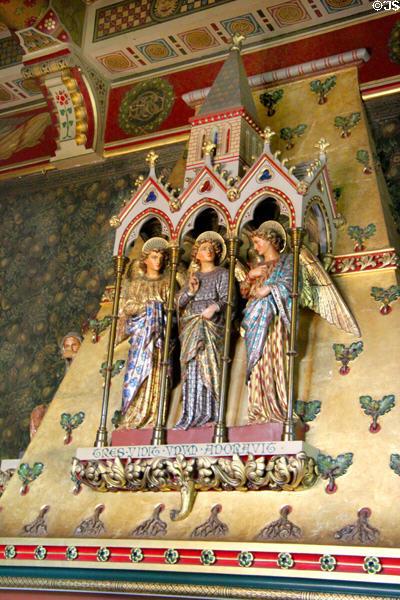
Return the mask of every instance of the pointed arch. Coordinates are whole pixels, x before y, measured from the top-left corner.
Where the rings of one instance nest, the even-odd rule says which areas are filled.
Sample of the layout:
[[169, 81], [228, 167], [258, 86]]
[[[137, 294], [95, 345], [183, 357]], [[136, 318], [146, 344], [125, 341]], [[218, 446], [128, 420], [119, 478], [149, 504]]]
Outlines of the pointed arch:
[[140, 232], [140, 225], [143, 226], [145, 222], [153, 218], [155, 218], [159, 220], [164, 231], [170, 240], [176, 237], [172, 222], [168, 216], [162, 211], [152, 207], [147, 209], [138, 215], [135, 216], [126, 226], [119, 240], [118, 248], [114, 248], [114, 255], [122, 256], [122, 255], [126, 254], [127, 246], [132, 240], [137, 238]]
[[233, 231], [233, 223], [229, 212], [225, 206], [220, 202], [210, 198], [204, 198], [190, 207], [182, 216], [176, 228], [176, 236], [181, 244], [183, 236], [189, 228], [193, 226], [196, 218], [205, 208], [212, 208], [222, 218], [227, 231], [228, 232]]
[[242, 229], [245, 224], [253, 218], [254, 212], [258, 204], [263, 201], [267, 197], [271, 197], [276, 200], [282, 212], [288, 216], [290, 227], [295, 227], [296, 223], [295, 210], [292, 202], [286, 194], [277, 188], [267, 186], [258, 190], [249, 197], [241, 206], [234, 220], [234, 230], [236, 235], [240, 235]]

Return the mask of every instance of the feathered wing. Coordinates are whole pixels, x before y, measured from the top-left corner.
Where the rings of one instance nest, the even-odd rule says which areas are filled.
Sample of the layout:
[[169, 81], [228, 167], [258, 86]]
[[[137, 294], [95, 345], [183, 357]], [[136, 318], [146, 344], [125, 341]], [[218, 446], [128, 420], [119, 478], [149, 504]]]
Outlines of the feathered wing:
[[343, 330], [356, 336], [360, 337], [360, 330], [354, 318], [333, 282], [316, 256], [304, 245], [300, 252], [300, 260], [303, 282], [302, 290], [300, 296], [300, 306], [308, 308], [319, 314], [330, 323]]
[[239, 283], [243, 282], [246, 278], [247, 274], [249, 270], [239, 259], [236, 259], [235, 266], [235, 278]]

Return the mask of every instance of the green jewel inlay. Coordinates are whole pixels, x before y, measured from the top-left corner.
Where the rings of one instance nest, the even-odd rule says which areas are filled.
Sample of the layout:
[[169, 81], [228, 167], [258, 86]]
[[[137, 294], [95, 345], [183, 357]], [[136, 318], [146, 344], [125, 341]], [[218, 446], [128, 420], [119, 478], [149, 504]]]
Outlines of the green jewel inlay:
[[214, 564], [216, 560], [216, 558], [215, 554], [213, 550], [202, 550], [201, 556], [200, 559], [202, 564], [207, 566], [210, 565]]
[[11, 559], [15, 558], [17, 553], [14, 545], [8, 545], [5, 547], [4, 554], [5, 558], [7, 559]]
[[107, 548], [106, 547], [102, 547], [98, 549], [97, 554], [97, 560], [101, 562], [105, 562], [108, 561], [111, 555], [111, 551]]
[[38, 546], [35, 548], [34, 555], [35, 559], [39, 560], [43, 560], [46, 558], [47, 552], [46, 548], [43, 546]]
[[374, 574], [378, 573], [382, 570], [382, 566], [379, 559], [377, 557], [369, 556], [371, 557], [366, 557], [364, 560], [363, 568], [367, 573]]
[[291, 554], [283, 552], [278, 555], [278, 559], [277, 563], [280, 568], [289, 569], [287, 568], [292, 568], [294, 565], [294, 561]]
[[72, 561], [70, 560], [74, 560], [78, 558], [78, 550], [76, 547], [72, 546], [71, 546], [66, 549], [66, 559]]
[[130, 555], [130, 557], [131, 561], [136, 563], [142, 561], [144, 557], [143, 553], [141, 549], [142, 548], [132, 548]]
[[254, 560], [254, 558], [253, 554], [249, 552], [243, 551], [238, 556], [238, 560], [239, 566], [244, 567], [249, 567], [253, 564]]
[[322, 571], [331, 571], [335, 570], [337, 564], [336, 560], [333, 556], [329, 555], [323, 555], [319, 560], [321, 567]]
[[176, 564], [179, 560], [180, 557], [178, 551], [174, 549], [169, 549], [164, 553], [165, 561], [168, 564]]

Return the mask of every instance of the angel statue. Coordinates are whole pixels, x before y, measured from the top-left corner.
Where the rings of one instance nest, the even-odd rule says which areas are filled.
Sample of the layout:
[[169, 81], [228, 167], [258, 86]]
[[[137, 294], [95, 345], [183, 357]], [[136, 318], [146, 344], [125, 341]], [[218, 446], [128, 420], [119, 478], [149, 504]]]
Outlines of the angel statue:
[[[254, 248], [265, 261], [250, 270], [240, 286], [242, 296], [248, 299], [241, 328], [246, 341], [247, 365], [246, 379], [249, 387], [249, 400], [248, 415], [250, 423], [283, 422], [286, 416], [288, 387], [287, 382], [289, 336], [291, 321], [291, 302], [293, 267], [293, 255], [284, 252], [286, 245], [286, 233], [281, 224], [275, 221], [266, 221], [250, 235]], [[333, 283], [319, 261], [307, 247], [303, 246], [300, 253], [300, 306], [311, 308], [331, 323], [348, 332], [358, 336], [360, 332], [355, 321]]]
[[166, 272], [168, 243], [164, 238], [154, 237], [144, 243], [139, 261], [134, 261], [129, 267], [121, 295], [121, 304], [116, 336], [116, 345], [130, 336], [130, 345], [123, 387], [122, 402], [118, 428], [133, 429], [153, 426], [156, 422], [160, 390], [160, 366], [162, 354], [165, 323], [165, 306], [167, 302], [169, 286], [169, 279]]
[[226, 254], [226, 247], [222, 236], [213, 231], [207, 231], [198, 236], [191, 252], [192, 264], [187, 282], [177, 297], [177, 303], [180, 314], [181, 368], [182, 390], [182, 416], [173, 428], [186, 430], [191, 427], [199, 427], [216, 421], [218, 416], [218, 406], [220, 391], [220, 381], [221, 359], [224, 338], [225, 310], [228, 294], [229, 275], [228, 270], [219, 266], [224, 261]]

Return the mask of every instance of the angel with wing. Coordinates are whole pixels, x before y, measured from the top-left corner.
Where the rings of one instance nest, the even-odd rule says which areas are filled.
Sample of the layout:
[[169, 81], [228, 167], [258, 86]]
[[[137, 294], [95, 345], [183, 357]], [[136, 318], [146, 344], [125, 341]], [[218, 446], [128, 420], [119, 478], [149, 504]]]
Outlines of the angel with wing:
[[[266, 221], [250, 235], [255, 250], [264, 259], [263, 263], [251, 269], [240, 285], [242, 296], [248, 299], [241, 327], [246, 343], [247, 365], [246, 379], [249, 387], [249, 400], [248, 415], [250, 423], [283, 422], [286, 416], [288, 387], [287, 382], [288, 361], [287, 356], [291, 319], [293, 264], [293, 255], [284, 252], [286, 245], [286, 233], [281, 224], [276, 221]], [[337, 327], [357, 336], [360, 334], [357, 324], [333, 283], [319, 261], [307, 247], [303, 246], [300, 255], [301, 273], [300, 282], [300, 305], [312, 309]]]

